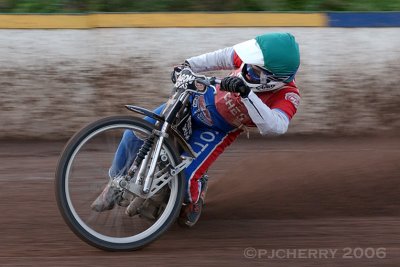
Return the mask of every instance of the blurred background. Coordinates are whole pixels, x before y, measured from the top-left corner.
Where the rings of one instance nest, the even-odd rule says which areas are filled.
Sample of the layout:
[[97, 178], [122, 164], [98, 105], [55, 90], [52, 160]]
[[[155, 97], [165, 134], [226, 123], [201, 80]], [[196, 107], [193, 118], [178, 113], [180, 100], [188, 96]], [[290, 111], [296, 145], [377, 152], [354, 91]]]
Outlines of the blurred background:
[[[396, 132], [400, 129], [399, 108], [400, 93], [398, 89], [400, 66], [400, 37], [399, 30], [400, 24], [399, 1], [343, 1], [339, 0], [315, 1], [252, 1], [236, 0], [220, 2], [208, 1], [70, 1], [64, 0], [26, 1], [1, 1], [0, 30], [0, 91], [3, 97], [0, 101], [0, 138], [17, 138], [66, 139], [86, 123], [103, 116], [124, 112], [123, 104], [133, 104], [152, 108], [165, 101], [172, 85], [169, 76], [172, 67], [190, 57], [236, 44], [266, 32], [287, 31], [295, 35], [300, 45], [301, 53], [301, 66], [297, 76], [297, 82], [303, 98], [298, 114], [291, 124], [289, 134], [357, 135]], [[228, 73], [210, 73], [209, 75], [225, 75]], [[135, 12], [131, 13], [115, 13], [111, 12]]]
[[[308, 0], [265, 1], [247, 0], [205, 1], [179, 0], [150, 0], [146, 1], [110, 0], [0, 0], [0, 189], [0, 266], [99, 266], [99, 256], [106, 266], [114, 264], [116, 255], [104, 253], [84, 244], [70, 232], [57, 211], [53, 194], [54, 171], [60, 153], [68, 138], [89, 122], [108, 115], [130, 114], [123, 106], [131, 103], [151, 109], [166, 101], [172, 86], [170, 74], [173, 67], [190, 57], [236, 44], [267, 32], [286, 31], [295, 35], [301, 51], [301, 65], [296, 80], [302, 96], [301, 105], [285, 136], [276, 138], [260, 138], [256, 131], [247, 139], [243, 136], [219, 158], [209, 172], [211, 178], [207, 208], [197, 228], [190, 232], [174, 228], [163, 238], [145, 250], [120, 257], [118, 264], [125, 267], [135, 263], [176, 266], [181, 263], [182, 251], [197, 265], [245, 265], [310, 266], [314, 265], [347, 266], [395, 266], [399, 265], [400, 167], [400, 0]], [[385, 248], [387, 253], [384, 259], [363, 257], [349, 260], [339, 256], [332, 260], [321, 259], [268, 261], [264, 258], [250, 260], [243, 257], [243, 249], [252, 246], [261, 249], [296, 248], [336, 248], [343, 253], [343, 248]], [[215, 72], [207, 74], [223, 76], [228, 72]], [[188, 246], [189, 238], [196, 247]]]

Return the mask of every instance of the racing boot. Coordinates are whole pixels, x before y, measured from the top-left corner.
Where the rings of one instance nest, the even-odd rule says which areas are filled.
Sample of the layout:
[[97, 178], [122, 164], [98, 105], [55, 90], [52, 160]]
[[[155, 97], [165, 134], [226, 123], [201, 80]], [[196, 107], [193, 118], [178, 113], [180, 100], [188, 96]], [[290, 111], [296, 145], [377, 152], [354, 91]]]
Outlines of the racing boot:
[[94, 201], [91, 205], [91, 208], [93, 211], [100, 212], [113, 209], [113, 208], [117, 202], [121, 197], [122, 192], [119, 190], [111, 186], [111, 183], [108, 183], [102, 192]]
[[208, 175], [204, 174], [200, 179], [201, 185], [201, 189], [200, 196], [197, 202], [195, 203], [191, 203], [183, 204], [178, 220], [178, 224], [181, 226], [189, 228], [194, 226], [196, 224], [200, 217], [203, 207], [205, 203], [205, 196], [207, 191]]

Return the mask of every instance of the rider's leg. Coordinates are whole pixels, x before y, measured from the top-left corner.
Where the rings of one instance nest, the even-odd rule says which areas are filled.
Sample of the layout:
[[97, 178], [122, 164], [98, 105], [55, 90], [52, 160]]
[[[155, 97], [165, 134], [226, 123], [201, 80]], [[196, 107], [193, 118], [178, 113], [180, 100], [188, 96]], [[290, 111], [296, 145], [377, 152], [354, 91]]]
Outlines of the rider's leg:
[[189, 142], [195, 152], [198, 153], [198, 157], [194, 159], [192, 163], [185, 169], [185, 175], [188, 187], [185, 198], [185, 202], [189, 203], [198, 201], [201, 189], [201, 185], [199, 180], [211, 165], [218, 157], [237, 137], [240, 134], [241, 130], [234, 130], [226, 133], [226, 132], [219, 131], [209, 128], [201, 128], [199, 129], [193, 129], [193, 133]]
[[117, 149], [111, 166], [109, 170], [109, 174], [110, 178], [113, 178], [126, 173], [130, 166], [130, 164], [133, 160], [137, 152], [140, 148], [143, 143], [143, 141], [136, 136], [133, 131], [125, 130], [123, 136]]
[[206, 185], [207, 181], [202, 181], [201, 177], [202, 177], [210, 166], [217, 158], [237, 137], [240, 134], [241, 130], [235, 130], [228, 132], [217, 131], [209, 128], [201, 128], [199, 129], [194, 129], [190, 142], [194, 151], [198, 153], [198, 157], [185, 169], [185, 175], [187, 182], [187, 189], [185, 197], [185, 202], [182, 208], [178, 223], [187, 227], [192, 227], [199, 219], [204, 202], [204, 190], [206, 189], [201, 187]]

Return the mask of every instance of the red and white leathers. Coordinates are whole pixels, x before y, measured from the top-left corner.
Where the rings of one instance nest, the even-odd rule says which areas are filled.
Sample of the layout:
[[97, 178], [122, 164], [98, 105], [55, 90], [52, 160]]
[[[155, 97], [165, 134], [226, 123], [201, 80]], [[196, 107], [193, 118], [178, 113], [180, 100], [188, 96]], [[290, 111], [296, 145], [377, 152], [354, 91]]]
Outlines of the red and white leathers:
[[[239, 94], [222, 91], [217, 86], [217, 94], [215, 97], [215, 104], [220, 115], [229, 123], [240, 128], [243, 125], [250, 127], [256, 126], [262, 135], [284, 134], [288, 128], [289, 122], [296, 112], [300, 101], [300, 95], [298, 90], [294, 81], [293, 81], [276, 90], [272, 91], [259, 92], [255, 93], [251, 91], [247, 98], [242, 98]], [[194, 72], [198, 72], [216, 70], [236, 70], [231, 74], [237, 76], [241, 71], [243, 63], [232, 47], [217, 50], [217, 51], [190, 58], [187, 60]]]

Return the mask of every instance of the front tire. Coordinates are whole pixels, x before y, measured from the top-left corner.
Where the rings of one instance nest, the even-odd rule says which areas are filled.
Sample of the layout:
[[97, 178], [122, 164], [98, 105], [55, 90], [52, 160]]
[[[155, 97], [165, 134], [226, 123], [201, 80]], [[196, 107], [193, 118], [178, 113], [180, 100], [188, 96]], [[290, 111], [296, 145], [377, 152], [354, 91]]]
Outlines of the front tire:
[[[90, 205], [108, 181], [108, 171], [123, 132], [127, 130], [133, 131], [135, 135], [145, 139], [152, 131], [155, 126], [140, 118], [125, 116], [114, 116], [99, 120], [85, 127], [71, 138], [64, 149], [59, 160], [55, 178], [55, 190], [58, 207], [65, 221], [73, 232], [84, 241], [100, 249], [112, 251], [127, 251], [140, 249], [160, 237], [173, 223], [178, 216], [183, 199], [185, 184], [182, 172], [172, 178], [168, 185], [169, 195], [162, 213], [158, 218], [153, 221], [137, 217], [129, 217], [125, 215], [124, 208], [117, 206], [112, 210], [99, 213], [91, 210]], [[166, 153], [169, 163], [173, 166], [179, 165], [179, 155], [167, 139], [162, 148]]]

